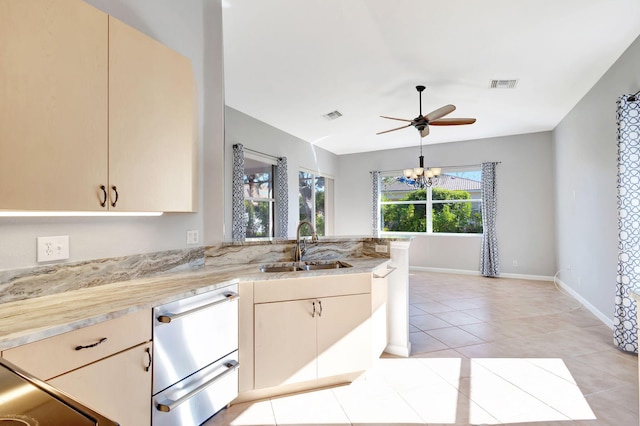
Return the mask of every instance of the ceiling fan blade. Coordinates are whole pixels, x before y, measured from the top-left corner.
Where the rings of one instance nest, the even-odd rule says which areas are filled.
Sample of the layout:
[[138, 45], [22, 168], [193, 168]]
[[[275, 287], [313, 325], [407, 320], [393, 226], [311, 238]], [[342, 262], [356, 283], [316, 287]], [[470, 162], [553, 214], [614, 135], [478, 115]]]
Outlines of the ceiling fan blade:
[[384, 131], [376, 133], [378, 135], [385, 133], [386, 133], [402, 129], [411, 126], [411, 124], [410, 124], [396, 128]]
[[450, 125], [461, 125], [472, 124], [476, 122], [476, 118], [443, 118], [428, 122], [431, 125], [447, 126]]
[[429, 127], [428, 125], [424, 127], [424, 128], [420, 133], [422, 138], [426, 137], [429, 133]]
[[457, 108], [453, 105], [449, 104], [444, 106], [429, 113], [424, 116], [425, 119], [429, 122], [433, 121], [431, 120], [436, 120], [454, 111]]
[[395, 120], [407, 122], [412, 122], [412, 120], [397, 118], [385, 116], [379, 116], [382, 118], [390, 119]]

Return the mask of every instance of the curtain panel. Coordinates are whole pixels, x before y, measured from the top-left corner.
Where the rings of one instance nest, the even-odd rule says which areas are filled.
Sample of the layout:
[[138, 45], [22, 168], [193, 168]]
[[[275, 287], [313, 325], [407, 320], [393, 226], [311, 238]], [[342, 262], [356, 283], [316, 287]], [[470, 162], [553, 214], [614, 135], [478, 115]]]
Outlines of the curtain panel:
[[236, 242], [246, 241], [246, 222], [244, 204], [244, 150], [242, 144], [233, 144], [233, 164], [232, 187], [232, 240]]
[[640, 253], [638, 247], [640, 237], [640, 101], [629, 101], [629, 95], [622, 95], [617, 102], [618, 173], [617, 180], [618, 222], [618, 260], [616, 284], [614, 323], [614, 343], [623, 351], [638, 353], [638, 344], [637, 307], [635, 302], [629, 295], [630, 289], [640, 293]]
[[496, 192], [496, 162], [486, 162], [482, 164], [482, 212], [483, 230], [480, 271], [483, 276], [492, 277], [496, 277], [500, 275], [499, 255], [496, 228], [497, 199]]
[[380, 219], [379, 214], [380, 210], [379, 206], [380, 186], [380, 171], [371, 171], [372, 187], [372, 235], [375, 239], [379, 237], [379, 227]]
[[277, 175], [277, 183], [275, 201], [278, 227], [277, 232], [278, 232], [277, 236], [281, 238], [288, 238], [288, 182], [287, 157], [281, 157], [277, 159], [276, 173]]

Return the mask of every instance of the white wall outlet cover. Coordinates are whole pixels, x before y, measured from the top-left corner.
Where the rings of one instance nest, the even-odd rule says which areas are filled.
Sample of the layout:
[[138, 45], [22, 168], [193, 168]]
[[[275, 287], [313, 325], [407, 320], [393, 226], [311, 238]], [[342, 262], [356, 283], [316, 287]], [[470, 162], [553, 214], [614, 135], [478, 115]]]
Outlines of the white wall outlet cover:
[[375, 252], [382, 253], [387, 253], [388, 251], [388, 246], [385, 244], [376, 244], [375, 247]]
[[37, 237], [37, 262], [45, 262], [68, 259], [69, 257], [69, 236], [53, 236], [51, 237]]

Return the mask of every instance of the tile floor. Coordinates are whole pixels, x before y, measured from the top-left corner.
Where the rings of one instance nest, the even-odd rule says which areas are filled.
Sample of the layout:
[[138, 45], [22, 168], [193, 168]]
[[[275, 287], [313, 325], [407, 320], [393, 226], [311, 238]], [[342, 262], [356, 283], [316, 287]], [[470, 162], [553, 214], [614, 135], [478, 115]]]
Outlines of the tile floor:
[[386, 356], [350, 385], [251, 403], [239, 404], [224, 410], [207, 422], [206, 426], [229, 425], [466, 425], [474, 424], [545, 425], [601, 425], [638, 426], [638, 357], [617, 350], [612, 343], [612, 331], [584, 308], [578, 308], [575, 300], [559, 292], [552, 283], [514, 279], [490, 279], [482, 277], [411, 271], [410, 276], [410, 336], [412, 351], [410, 359]]

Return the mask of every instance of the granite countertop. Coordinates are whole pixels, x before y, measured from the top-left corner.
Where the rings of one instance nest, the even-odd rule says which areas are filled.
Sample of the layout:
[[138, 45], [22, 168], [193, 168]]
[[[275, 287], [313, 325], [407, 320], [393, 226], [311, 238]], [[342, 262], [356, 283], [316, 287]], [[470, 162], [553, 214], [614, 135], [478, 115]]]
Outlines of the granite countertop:
[[268, 280], [342, 274], [369, 273], [391, 261], [387, 258], [350, 258], [342, 259], [353, 266], [349, 268], [296, 272], [264, 273], [259, 271], [260, 264], [249, 264], [220, 267], [205, 267], [185, 272], [166, 274], [103, 285], [7, 303], [0, 305], [0, 350], [6, 349], [102, 322], [143, 309], [149, 309], [166, 303], [209, 291], [243, 281]]

